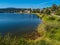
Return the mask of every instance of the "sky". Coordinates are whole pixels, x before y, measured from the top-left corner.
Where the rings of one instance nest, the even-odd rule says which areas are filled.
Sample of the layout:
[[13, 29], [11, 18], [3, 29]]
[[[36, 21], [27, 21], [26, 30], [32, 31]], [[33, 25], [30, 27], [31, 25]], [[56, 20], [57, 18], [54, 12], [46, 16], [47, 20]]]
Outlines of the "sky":
[[60, 4], [60, 0], [0, 0], [0, 8], [6, 8], [10, 7], [17, 8], [43, 8], [52, 6], [52, 4], [56, 4], [59, 5]]

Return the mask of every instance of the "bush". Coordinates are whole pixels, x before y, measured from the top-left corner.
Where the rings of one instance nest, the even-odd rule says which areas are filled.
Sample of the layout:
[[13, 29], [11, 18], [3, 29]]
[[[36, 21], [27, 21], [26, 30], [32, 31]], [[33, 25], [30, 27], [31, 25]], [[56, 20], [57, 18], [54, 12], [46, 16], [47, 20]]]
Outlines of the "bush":
[[60, 18], [57, 20], [60, 21]]
[[55, 14], [58, 15], [60, 15], [60, 10], [57, 10]]
[[50, 15], [49, 20], [55, 20], [55, 17], [51, 16]]

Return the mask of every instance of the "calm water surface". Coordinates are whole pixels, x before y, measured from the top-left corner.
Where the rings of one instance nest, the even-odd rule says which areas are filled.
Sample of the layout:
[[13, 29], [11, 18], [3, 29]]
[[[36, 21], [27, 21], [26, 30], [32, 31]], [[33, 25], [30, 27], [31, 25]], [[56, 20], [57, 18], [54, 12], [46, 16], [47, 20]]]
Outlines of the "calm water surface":
[[38, 23], [39, 25], [41, 21], [39, 17], [34, 14], [19, 14], [7, 13], [0, 13], [0, 33], [9, 33], [7, 32], [14, 33], [23, 33], [32, 31], [36, 29], [38, 25]]

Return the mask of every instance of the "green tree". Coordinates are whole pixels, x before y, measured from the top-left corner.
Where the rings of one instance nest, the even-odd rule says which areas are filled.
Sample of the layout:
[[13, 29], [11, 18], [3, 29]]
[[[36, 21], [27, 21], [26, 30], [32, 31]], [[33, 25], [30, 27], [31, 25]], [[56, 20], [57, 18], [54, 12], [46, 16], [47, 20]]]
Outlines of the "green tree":
[[40, 9], [38, 7], [36, 10], [37, 13], [40, 13]]
[[43, 8], [40, 12], [41, 14], [45, 14], [45, 9], [47, 8]]
[[52, 11], [56, 11], [58, 8], [56, 4], [53, 4], [51, 8]]
[[46, 14], [49, 14], [50, 16], [51, 12], [49, 9], [48, 9], [46, 9]]

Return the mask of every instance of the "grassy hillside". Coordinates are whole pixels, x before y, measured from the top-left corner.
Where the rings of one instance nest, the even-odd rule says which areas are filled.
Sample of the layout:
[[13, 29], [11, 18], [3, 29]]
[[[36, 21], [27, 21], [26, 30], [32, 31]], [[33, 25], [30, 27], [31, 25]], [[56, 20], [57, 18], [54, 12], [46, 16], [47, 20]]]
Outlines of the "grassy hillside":
[[[42, 19], [43, 23], [41, 25], [40, 23], [40, 28], [38, 28], [38, 32], [43, 35], [44, 39], [42, 40], [45, 40], [45, 43], [46, 41], [50, 43], [48, 45], [60, 45], [59, 41], [60, 43], [60, 17], [56, 16], [58, 17], [50, 15], [44, 15], [44, 17], [42, 17]], [[43, 33], [41, 31], [42, 29], [44, 33], [44, 36]], [[44, 44], [47, 45], [46, 43]]]

